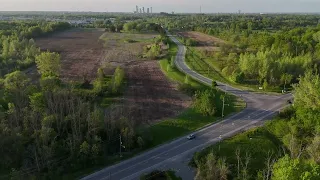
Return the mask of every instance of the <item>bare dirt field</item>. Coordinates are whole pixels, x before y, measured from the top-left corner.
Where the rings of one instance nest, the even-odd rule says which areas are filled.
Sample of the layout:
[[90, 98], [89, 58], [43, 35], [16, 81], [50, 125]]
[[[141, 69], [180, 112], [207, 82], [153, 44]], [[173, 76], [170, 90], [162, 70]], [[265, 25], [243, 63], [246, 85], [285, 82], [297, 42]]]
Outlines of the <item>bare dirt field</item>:
[[36, 41], [37, 45], [43, 50], [47, 50], [60, 53], [62, 70], [61, 75], [64, 80], [82, 80], [85, 75], [88, 80], [95, 79], [98, 67], [104, 67], [105, 73], [109, 75], [113, 74], [114, 70], [117, 66], [121, 66], [125, 71], [128, 85], [120, 102], [113, 107], [121, 107], [122, 110], [111, 109], [115, 113], [124, 115], [137, 123], [151, 123], [177, 115], [191, 105], [191, 98], [178, 91], [175, 84], [169, 81], [165, 76], [160, 69], [158, 61], [143, 59], [142, 56], [144, 47], [152, 43], [157, 34], [138, 34], [116, 33], [106, 33], [100, 30], [94, 29], [74, 29], [69, 31], [58, 33], [49, 37], [38, 39]]
[[[191, 102], [191, 98], [183, 94], [177, 90], [177, 85], [169, 81], [160, 69], [158, 61], [154, 60], [147, 60], [142, 58], [141, 56], [143, 52], [143, 47], [150, 44], [157, 35], [153, 34], [144, 34], [106, 33], [100, 38], [105, 41], [104, 45], [106, 49], [106, 57], [102, 64], [105, 66], [111, 65], [112, 66], [121, 66], [125, 71], [128, 81], [128, 85], [123, 97], [123, 104], [121, 112], [127, 117], [137, 123], [145, 123], [149, 124], [162, 119], [175, 116], [177, 115], [190, 106]], [[134, 42], [129, 43], [127, 42], [131, 40]]]
[[179, 34], [184, 37], [191, 38], [198, 42], [200, 44], [195, 48], [201, 50], [214, 51], [218, 51], [220, 50], [219, 46], [222, 44], [225, 44], [225, 40], [224, 42], [223, 40], [206, 34], [198, 32], [192, 31], [188, 31], [184, 32], [180, 32]]
[[141, 123], [145, 123], [149, 124], [162, 119], [175, 116], [179, 114], [184, 110], [190, 106], [191, 102], [191, 98], [177, 90], [176, 84], [169, 81], [167, 79], [160, 69], [157, 61], [150, 60], [152, 61], [145, 61], [137, 62], [133, 63], [126, 68], [125, 67], [128, 79], [128, 86], [126, 91], [124, 95], [124, 103], [126, 111], [126, 116], [130, 119], [135, 119], [135, 122]]
[[90, 80], [94, 79], [96, 75], [97, 70], [102, 62], [105, 58], [105, 50], [102, 41], [98, 38], [105, 32], [100, 29], [74, 29], [64, 32], [58, 33], [48, 37], [39, 39], [36, 40], [36, 44], [43, 50], [48, 50], [52, 52], [58, 52], [61, 56], [61, 77], [65, 80], [80, 80], [85, 77]]

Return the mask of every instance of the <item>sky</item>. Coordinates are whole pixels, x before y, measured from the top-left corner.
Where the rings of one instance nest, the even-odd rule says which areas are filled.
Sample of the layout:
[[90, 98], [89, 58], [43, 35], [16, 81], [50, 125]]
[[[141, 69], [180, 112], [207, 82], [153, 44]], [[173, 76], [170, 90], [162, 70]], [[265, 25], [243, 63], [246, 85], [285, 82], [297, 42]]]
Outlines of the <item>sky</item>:
[[144, 6], [145, 8], [152, 7], [154, 12], [168, 12], [185, 13], [200, 12], [200, 5], [203, 13], [233, 12], [237, 12], [238, 10], [249, 13], [264, 12], [320, 12], [320, 0], [0, 0], [0, 11], [85, 11], [108, 12], [134, 12], [136, 4], [140, 7]]

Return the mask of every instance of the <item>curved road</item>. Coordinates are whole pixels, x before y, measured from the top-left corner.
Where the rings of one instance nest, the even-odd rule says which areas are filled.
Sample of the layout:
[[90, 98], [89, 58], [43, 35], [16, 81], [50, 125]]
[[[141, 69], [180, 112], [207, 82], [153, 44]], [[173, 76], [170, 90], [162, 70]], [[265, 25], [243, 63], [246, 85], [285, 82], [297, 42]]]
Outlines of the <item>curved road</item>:
[[[184, 179], [193, 179], [194, 173], [187, 165], [194, 152], [198, 151], [225, 138], [229, 137], [250, 128], [262, 125], [264, 120], [269, 119], [285, 106], [285, 101], [291, 98], [290, 94], [279, 96], [262, 95], [240, 90], [224, 84], [218, 83], [220, 89], [229, 93], [239, 96], [246, 101], [247, 107], [242, 111], [218, 123], [214, 124], [194, 133], [198, 137], [193, 140], [188, 140], [184, 137], [178, 139], [155, 148], [135, 157], [112, 166], [108, 167], [88, 176], [84, 177], [83, 180], [124, 180], [139, 179], [141, 174], [150, 172], [157, 169], [167, 170], [168, 169], [173, 169]], [[172, 41], [173, 41], [177, 44], [179, 48], [175, 62], [177, 67], [183, 72], [189, 75], [193, 78], [206, 84], [211, 85], [212, 81], [192, 70], [185, 64], [185, 54], [186, 48], [173, 36], [167, 32]]]

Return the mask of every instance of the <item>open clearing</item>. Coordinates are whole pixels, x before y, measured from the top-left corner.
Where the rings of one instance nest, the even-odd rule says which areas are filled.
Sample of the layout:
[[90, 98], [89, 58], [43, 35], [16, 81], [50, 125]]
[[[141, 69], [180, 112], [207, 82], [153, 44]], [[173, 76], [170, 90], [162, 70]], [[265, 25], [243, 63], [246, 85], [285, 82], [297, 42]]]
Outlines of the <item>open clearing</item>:
[[137, 123], [144, 123], [148, 124], [177, 115], [190, 106], [191, 102], [191, 98], [183, 94], [177, 90], [177, 85], [169, 81], [162, 72], [160, 68], [157, 60], [143, 59], [142, 56], [144, 47], [151, 44], [154, 38], [159, 35], [155, 34], [139, 34], [117, 33], [104, 33], [101, 37], [104, 42], [105, 52], [106, 50], [105, 58], [102, 64], [105, 67], [110, 67], [120, 66], [125, 69], [126, 77], [127, 75], [128, 85], [124, 94], [123, 99], [124, 110], [122, 110], [123, 115]]
[[224, 42], [223, 40], [206, 34], [198, 32], [192, 31], [185, 31], [187, 32], [183, 32], [177, 33], [184, 37], [193, 39], [199, 43], [196, 49], [200, 50], [213, 51], [218, 51], [220, 50], [219, 46], [223, 44], [225, 44], [225, 40]]
[[121, 66], [125, 71], [128, 85], [120, 102], [121, 106], [118, 103], [114, 106], [123, 108], [120, 112], [115, 110], [136, 123], [153, 123], [159, 120], [166, 119], [177, 115], [190, 106], [191, 102], [191, 98], [183, 94], [176, 89], [177, 85], [169, 81], [161, 71], [157, 60], [142, 59], [143, 49], [146, 45], [150, 45], [158, 34], [143, 34], [113, 33], [105, 32], [100, 29], [74, 29], [64, 32], [55, 34], [46, 38], [36, 40], [37, 45], [41, 47], [41, 50], [48, 50], [54, 52], [58, 52], [61, 56], [61, 64], [62, 70], [61, 75], [64, 81], [72, 80], [77, 81], [81, 81], [85, 78], [92, 81], [96, 76], [97, 69], [102, 66], [107, 75], [112, 75], [116, 66]]
[[97, 70], [100, 66], [100, 62], [105, 58], [104, 56], [105, 52], [101, 41], [99, 41], [99, 37], [104, 33], [103, 29], [74, 29], [71, 30], [55, 34], [46, 38], [37, 39], [36, 41], [37, 45], [41, 47], [41, 50], [48, 50], [54, 52], [58, 52], [61, 56], [61, 69], [62, 67], [61, 75], [64, 80], [81, 80], [84, 78], [91, 80], [95, 77]]

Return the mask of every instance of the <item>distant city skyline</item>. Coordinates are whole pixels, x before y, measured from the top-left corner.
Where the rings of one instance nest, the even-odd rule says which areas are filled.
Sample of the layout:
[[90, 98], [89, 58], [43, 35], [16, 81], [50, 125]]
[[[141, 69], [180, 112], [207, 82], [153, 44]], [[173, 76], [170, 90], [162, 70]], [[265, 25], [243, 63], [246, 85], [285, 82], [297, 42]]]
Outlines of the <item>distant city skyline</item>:
[[320, 0], [196, 0], [198, 1], [190, 0], [0, 0], [1, 5], [0, 7], [0, 11], [85, 11], [108, 12], [132, 12], [136, 11], [136, 6], [148, 8], [149, 7], [153, 7], [153, 12], [171, 12], [173, 11], [179, 13], [195, 13], [200, 12], [200, 5], [202, 13], [219, 13], [238, 12], [238, 9], [245, 13], [272, 12], [320, 12]]

